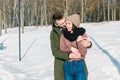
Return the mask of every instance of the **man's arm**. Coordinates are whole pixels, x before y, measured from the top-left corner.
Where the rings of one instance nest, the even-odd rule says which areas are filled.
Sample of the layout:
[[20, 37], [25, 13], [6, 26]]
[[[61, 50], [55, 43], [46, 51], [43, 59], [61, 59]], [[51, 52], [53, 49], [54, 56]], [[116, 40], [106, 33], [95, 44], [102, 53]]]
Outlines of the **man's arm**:
[[56, 44], [57, 40], [58, 39], [54, 38], [58, 36], [55, 36], [53, 32], [52, 31], [50, 35], [51, 47], [52, 53], [55, 58], [63, 60], [69, 60], [69, 53], [67, 53], [60, 51], [60, 46], [57, 45], [61, 43], [57, 43]]

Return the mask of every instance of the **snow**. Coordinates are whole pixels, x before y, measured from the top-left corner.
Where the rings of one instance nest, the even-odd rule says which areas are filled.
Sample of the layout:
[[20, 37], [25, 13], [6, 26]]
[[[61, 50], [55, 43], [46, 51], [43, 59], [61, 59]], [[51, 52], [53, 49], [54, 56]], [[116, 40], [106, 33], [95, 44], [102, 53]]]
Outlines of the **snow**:
[[[3, 29], [3, 34], [4, 35], [0, 36], [0, 42], [4, 42], [3, 46], [7, 48], [3, 50], [0, 50], [0, 80], [54, 80], [53, 72], [54, 70], [54, 58], [52, 55], [50, 45], [50, 41], [49, 37], [51, 29], [51, 26], [45, 27], [40, 27], [40, 25], [37, 29], [34, 25], [33, 27], [25, 27], [25, 33], [23, 34], [21, 34], [21, 45], [22, 49], [21, 50], [21, 55], [22, 59], [20, 62], [18, 58], [19, 54], [19, 50], [18, 43], [19, 43], [18, 38], [18, 28], [12, 28], [8, 29], [8, 33], [6, 34], [5, 35], [4, 30]], [[112, 22], [90, 23], [81, 23], [81, 26], [85, 28], [86, 28], [89, 38], [92, 42], [93, 43], [93, 47], [90, 49], [88, 49], [88, 52], [85, 60], [88, 68], [89, 73], [88, 80], [119, 80], [120, 78], [120, 42], [120, 21], [114, 21]]]

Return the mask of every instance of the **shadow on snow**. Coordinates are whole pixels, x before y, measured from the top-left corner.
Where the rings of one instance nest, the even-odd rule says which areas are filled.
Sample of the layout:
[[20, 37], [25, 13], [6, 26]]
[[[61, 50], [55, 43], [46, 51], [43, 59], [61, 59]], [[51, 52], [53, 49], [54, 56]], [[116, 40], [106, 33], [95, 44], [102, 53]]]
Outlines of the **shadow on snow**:
[[118, 62], [115, 58], [110, 55], [108, 51], [102, 48], [95, 40], [95, 39], [90, 36], [89, 36], [99, 49], [105, 54], [106, 54], [115, 66], [119, 72], [120, 74], [120, 62]]

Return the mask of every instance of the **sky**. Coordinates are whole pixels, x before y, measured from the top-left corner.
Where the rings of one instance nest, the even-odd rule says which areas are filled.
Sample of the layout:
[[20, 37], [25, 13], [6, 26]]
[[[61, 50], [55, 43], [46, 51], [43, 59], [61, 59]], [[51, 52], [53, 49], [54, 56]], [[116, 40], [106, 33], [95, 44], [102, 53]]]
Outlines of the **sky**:
[[[18, 28], [9, 28], [7, 34], [4, 33], [4, 29], [1, 37], [0, 35], [0, 43], [4, 42], [3, 43], [2, 48], [4, 50], [0, 50], [0, 80], [54, 80], [54, 74], [53, 76], [54, 66], [54, 58], [51, 51], [50, 42], [50, 37], [51, 25], [47, 27], [43, 26], [41, 27], [40, 25], [37, 29], [35, 26], [29, 27], [25, 27], [25, 33], [21, 34], [21, 61], [19, 61], [19, 54]], [[88, 52], [85, 59], [88, 69], [89, 73], [88, 78], [90, 80], [119, 80], [120, 78], [120, 42], [120, 21], [114, 21], [110, 22], [92, 23], [81, 23], [80, 26], [85, 28], [87, 32], [87, 34], [89, 38], [92, 42], [93, 44], [92, 48], [88, 49]]]

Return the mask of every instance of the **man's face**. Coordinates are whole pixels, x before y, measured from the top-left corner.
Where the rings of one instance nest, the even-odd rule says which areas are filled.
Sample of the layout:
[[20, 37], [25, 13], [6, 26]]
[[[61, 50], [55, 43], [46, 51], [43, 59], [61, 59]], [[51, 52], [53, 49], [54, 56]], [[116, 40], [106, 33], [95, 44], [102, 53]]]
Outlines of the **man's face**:
[[59, 20], [56, 20], [55, 25], [61, 27], [62, 28], [66, 28], [66, 20], [67, 19], [63, 18]]

